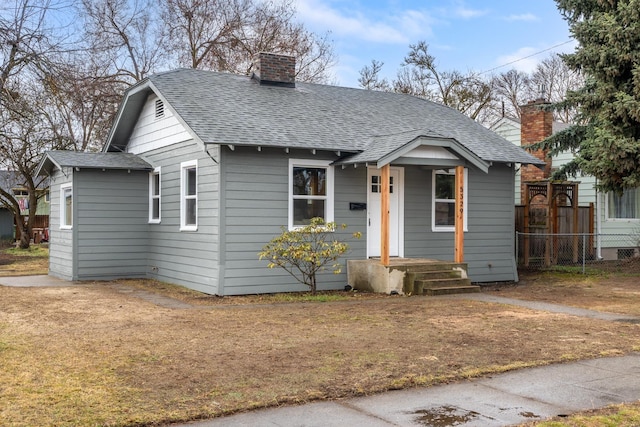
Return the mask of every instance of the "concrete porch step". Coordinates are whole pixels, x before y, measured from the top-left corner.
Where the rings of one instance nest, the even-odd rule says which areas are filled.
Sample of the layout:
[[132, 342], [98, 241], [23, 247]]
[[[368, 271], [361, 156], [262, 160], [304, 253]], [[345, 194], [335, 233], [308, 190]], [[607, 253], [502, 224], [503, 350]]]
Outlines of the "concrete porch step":
[[411, 270], [409, 273], [414, 275], [415, 279], [413, 280], [430, 279], [437, 279], [462, 278], [462, 270], [444, 269], [442, 270], [427, 270], [423, 271], [415, 270]]
[[450, 286], [446, 287], [430, 288], [424, 289], [424, 295], [428, 295], [432, 296], [443, 295], [480, 292], [480, 286], [474, 285], [470, 285], [466, 286]]
[[451, 278], [447, 279], [420, 279], [415, 281], [414, 289], [418, 290], [422, 289], [422, 294], [434, 296], [437, 295], [443, 295], [463, 293], [471, 293], [480, 292], [480, 286], [472, 285], [468, 278]]

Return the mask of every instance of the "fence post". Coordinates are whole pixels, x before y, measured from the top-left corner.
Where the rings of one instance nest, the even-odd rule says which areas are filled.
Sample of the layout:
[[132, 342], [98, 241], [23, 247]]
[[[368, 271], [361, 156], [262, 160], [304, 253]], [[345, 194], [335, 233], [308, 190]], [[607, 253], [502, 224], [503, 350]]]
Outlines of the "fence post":
[[586, 260], [585, 261], [586, 255], [586, 234], [583, 234], [582, 237], [582, 273], [585, 274], [586, 274], [585, 268]]
[[516, 269], [519, 264], [519, 233], [520, 232], [516, 231], [515, 236], [515, 255]]

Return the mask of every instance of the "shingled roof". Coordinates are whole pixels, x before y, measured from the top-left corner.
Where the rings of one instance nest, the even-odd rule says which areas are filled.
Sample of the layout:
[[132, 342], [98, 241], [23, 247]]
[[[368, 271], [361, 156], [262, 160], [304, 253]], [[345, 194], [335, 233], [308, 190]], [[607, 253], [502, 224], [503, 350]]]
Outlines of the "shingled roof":
[[54, 150], [45, 152], [36, 171], [36, 176], [45, 172], [50, 173], [53, 168], [59, 168], [68, 167], [86, 169], [98, 169], [113, 170], [117, 169], [128, 170], [153, 170], [152, 166], [140, 158], [132, 154], [119, 152], [101, 153], [93, 153], [57, 150]]
[[[139, 114], [149, 94], [154, 92], [164, 101], [193, 136], [204, 144], [297, 148], [337, 151], [358, 154], [352, 158], [354, 162], [378, 159], [388, 153], [380, 144], [384, 141], [396, 149], [415, 140], [417, 136], [453, 141], [487, 163], [493, 162], [539, 164], [539, 160], [454, 109], [410, 95], [297, 82], [295, 88], [290, 88], [261, 85], [249, 77], [201, 70], [181, 69], [154, 75], [128, 90], [104, 151], [124, 150]], [[343, 162], [352, 163], [347, 157]]]

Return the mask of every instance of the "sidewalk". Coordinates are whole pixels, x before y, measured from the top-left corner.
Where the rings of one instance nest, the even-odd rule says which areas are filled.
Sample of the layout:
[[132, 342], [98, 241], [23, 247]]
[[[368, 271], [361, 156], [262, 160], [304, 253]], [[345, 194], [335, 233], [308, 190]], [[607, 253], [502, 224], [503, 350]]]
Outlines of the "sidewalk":
[[597, 359], [521, 370], [454, 384], [389, 392], [373, 396], [254, 411], [206, 421], [175, 425], [174, 427], [302, 426], [307, 427], [352, 426], [382, 427], [397, 426], [431, 426], [435, 427], [456, 426], [506, 426], [570, 414], [578, 411], [603, 407], [611, 404], [640, 401], [640, 354], [636, 353], [622, 357]]

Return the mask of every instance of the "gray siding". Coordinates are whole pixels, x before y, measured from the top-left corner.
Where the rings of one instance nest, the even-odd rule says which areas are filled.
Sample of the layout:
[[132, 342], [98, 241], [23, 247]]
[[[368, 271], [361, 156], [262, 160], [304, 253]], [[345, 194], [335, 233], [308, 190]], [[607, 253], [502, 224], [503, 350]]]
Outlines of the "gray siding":
[[[282, 269], [267, 269], [267, 261], [258, 261], [257, 254], [265, 243], [281, 232], [281, 228], [287, 224], [288, 206], [288, 158], [302, 159], [306, 158], [323, 159], [323, 153], [310, 157], [308, 152], [292, 152], [287, 155], [281, 150], [264, 149], [260, 152], [236, 147], [235, 151], [223, 150], [224, 200], [222, 209], [226, 218], [223, 246], [224, 295], [269, 292], [283, 292], [306, 290]], [[514, 173], [512, 168], [499, 164], [493, 166], [488, 174], [473, 169], [469, 171], [468, 207], [469, 211], [469, 231], [465, 233], [465, 260], [469, 265], [469, 275], [474, 282], [509, 281], [516, 279], [513, 255], [514, 205], [513, 195]], [[431, 170], [410, 166], [405, 168], [405, 256], [452, 260], [454, 256], [454, 232], [431, 232]], [[351, 250], [346, 259], [363, 259], [366, 255], [366, 211], [349, 211], [349, 202], [366, 202], [366, 167], [350, 168], [335, 168], [335, 222], [349, 225], [348, 230], [337, 233], [350, 243]], [[324, 273], [319, 279], [319, 289], [340, 289], [347, 283], [344, 274]], [[353, 240], [350, 236], [355, 230], [363, 233], [362, 240]]]
[[[60, 229], [60, 185], [73, 182], [73, 170], [66, 168], [63, 172], [58, 170], [51, 176], [50, 191], [50, 222], [49, 233], [50, 237], [49, 274], [53, 276], [67, 280], [74, 280], [73, 247], [73, 241], [74, 229]], [[73, 205], [74, 211], [77, 206], [75, 192], [73, 188]], [[72, 216], [76, 217], [75, 210]]]
[[[514, 183], [514, 169], [501, 164], [494, 164], [487, 174], [472, 168], [468, 172], [468, 194], [467, 198], [468, 218], [468, 230], [465, 234], [464, 258], [469, 267], [469, 276], [473, 282], [507, 281], [516, 280], [513, 237], [514, 229], [514, 195], [512, 191]], [[454, 257], [454, 232], [431, 232], [431, 201], [432, 171], [408, 166], [405, 170], [405, 257], [423, 257], [451, 261]]]
[[[223, 148], [222, 152], [224, 200], [222, 206], [225, 218], [223, 246], [224, 288], [222, 292], [227, 295], [273, 292], [303, 291], [308, 289], [303, 285], [298, 283], [282, 269], [267, 269], [267, 262], [258, 260], [258, 253], [266, 243], [281, 232], [281, 228], [287, 226], [288, 216], [288, 159], [336, 159], [331, 154], [319, 153], [315, 156], [309, 151], [293, 150], [288, 154], [278, 149], [263, 149], [260, 153], [255, 149], [238, 148], [234, 151]], [[351, 232], [365, 231], [366, 211], [349, 211], [349, 202], [366, 202], [366, 167], [342, 169], [338, 167], [334, 169], [335, 183], [335, 196], [334, 203], [335, 221], [339, 224], [345, 223], [349, 227], [336, 233], [350, 243], [352, 249], [349, 258], [361, 258], [365, 256], [365, 237], [357, 242], [350, 238]], [[318, 289], [342, 289], [346, 284], [346, 266], [339, 275], [324, 271], [318, 278]]]
[[[161, 167], [161, 222], [157, 224], [148, 224], [148, 276], [163, 281], [180, 284], [196, 290], [212, 294], [218, 294], [219, 270], [219, 169], [218, 147], [210, 147], [209, 152], [216, 161], [204, 152], [202, 148], [193, 141], [161, 147], [140, 155], [155, 167]], [[198, 231], [180, 231], [180, 162], [198, 160], [198, 201]]]
[[74, 280], [110, 279], [124, 277], [145, 277], [147, 264], [147, 255], [148, 181], [148, 173], [144, 171], [106, 170], [82, 169], [74, 172], [74, 202], [75, 214], [73, 227], [77, 234], [75, 257], [76, 263]]

